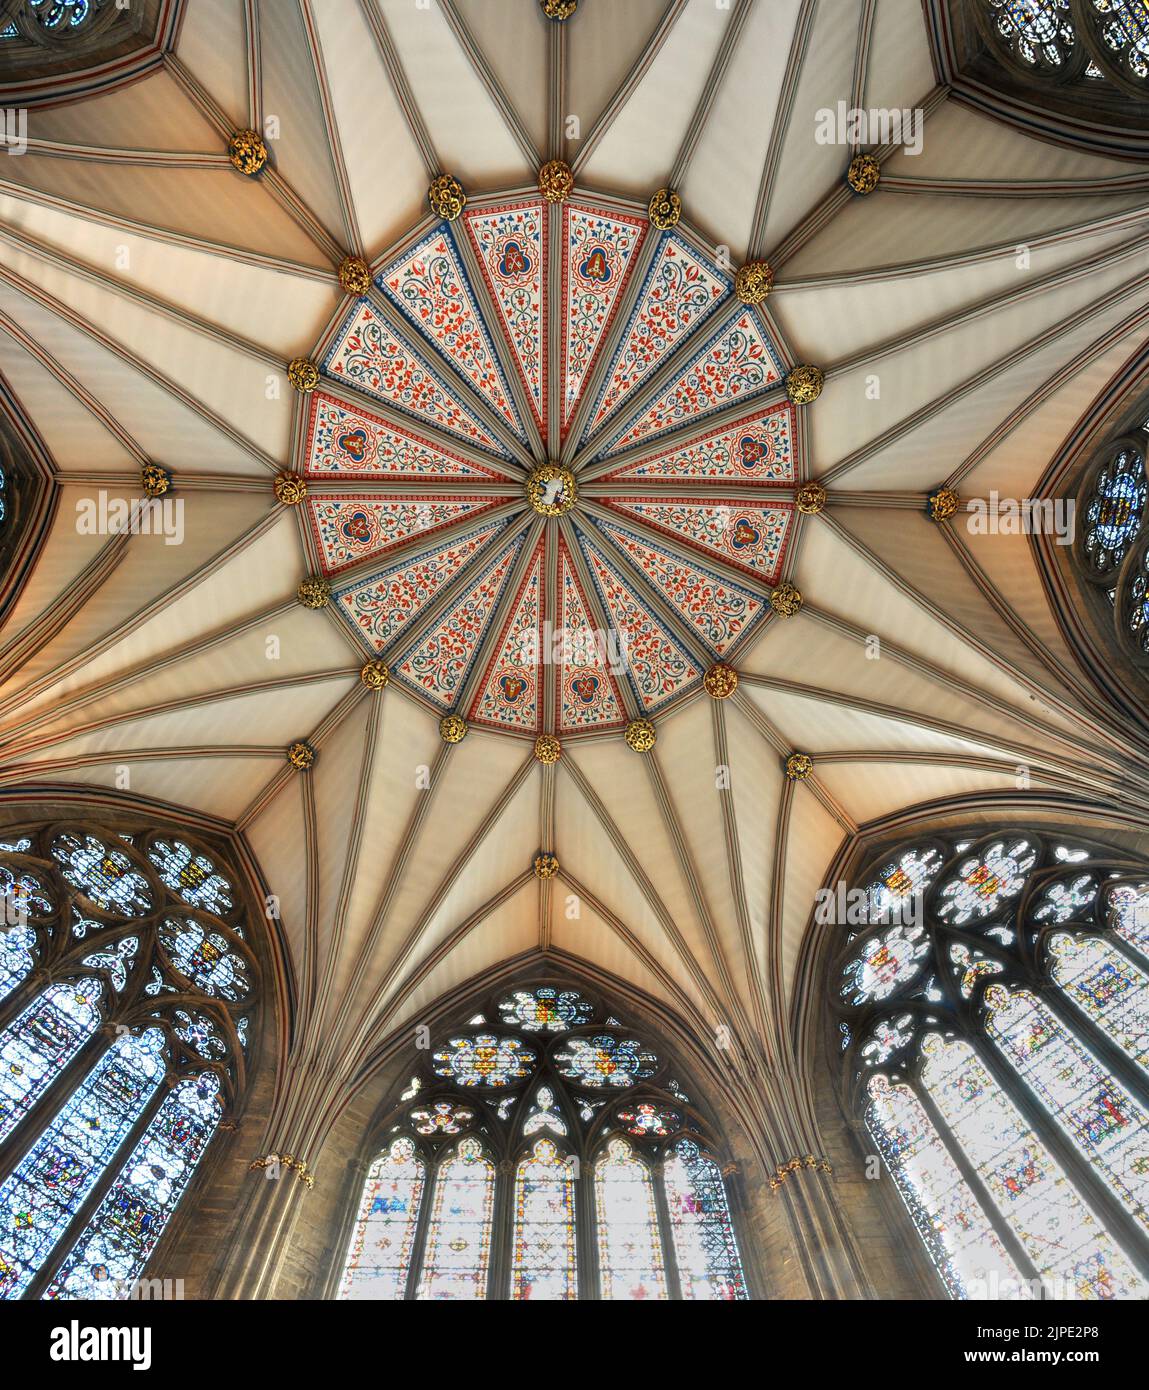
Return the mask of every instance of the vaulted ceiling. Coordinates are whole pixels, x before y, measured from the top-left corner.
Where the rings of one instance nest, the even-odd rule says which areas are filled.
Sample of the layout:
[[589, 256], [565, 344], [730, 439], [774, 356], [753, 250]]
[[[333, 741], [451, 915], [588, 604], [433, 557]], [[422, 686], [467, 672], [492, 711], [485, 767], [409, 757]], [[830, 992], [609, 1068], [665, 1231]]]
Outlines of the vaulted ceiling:
[[[446, 990], [521, 951], [553, 947], [632, 982], [704, 1028], [732, 1026], [746, 1051], [784, 1058], [795, 971], [816, 888], [850, 837], [898, 809], [1019, 786], [1146, 805], [1149, 787], [1133, 733], [1108, 713], [1065, 641], [1026, 535], [979, 535], [927, 516], [925, 495], [945, 484], [967, 497], [1036, 495], [1047, 468], [1143, 342], [1149, 305], [1145, 179], [1127, 163], [1032, 138], [957, 103], [937, 86], [919, 0], [586, 1], [561, 25], [526, 0], [194, 0], [162, 64], [136, 82], [30, 112], [28, 154], [0, 159], [0, 366], [10, 391], [38, 431], [61, 492], [51, 532], [0, 637], [0, 782], [124, 787], [239, 827], [280, 906], [292, 980], [291, 1046], [299, 1066], [325, 1078], [304, 1103], [282, 1098], [298, 1135], [308, 1132], [386, 1034], [412, 1021]], [[682, 195], [684, 243], [732, 266], [766, 257], [777, 277], [759, 323], [773, 335], [781, 369], [813, 362], [827, 374], [821, 397], [793, 412], [794, 478], [772, 481], [788, 529], [785, 550], [759, 575], [711, 557], [719, 578], [744, 581], [763, 615], [731, 658], [741, 677], [734, 696], [715, 701], [695, 681], [654, 711], [628, 686], [626, 718], [652, 713], [658, 742], [647, 754], [626, 746], [618, 719], [567, 739], [555, 764], [534, 757], [535, 726], [476, 719], [460, 744], [441, 739], [442, 706], [398, 678], [376, 693], [359, 676], [370, 650], [336, 610], [300, 606], [299, 581], [334, 557], [306, 539], [319, 483], [301, 508], [277, 500], [275, 475], [311, 467], [308, 397], [287, 385], [285, 363], [310, 356], [353, 308], [336, 275], [343, 256], [363, 256], [378, 274], [432, 229], [426, 188], [438, 172], [456, 176], [479, 211], [511, 192], [533, 199], [539, 164], [558, 156], [574, 166], [576, 199], [642, 220], [651, 193], [670, 184]], [[814, 140], [816, 113], [839, 102], [925, 112], [923, 152], [883, 148], [880, 188], [860, 197], [843, 182], [850, 149]], [[134, 496], [147, 461], [172, 470], [183, 538], [85, 534], [76, 508], [98, 492]], [[475, 495], [498, 502], [501, 476], [524, 536], [574, 537], [574, 521], [534, 519], [522, 500], [527, 468], [545, 460], [545, 419], [512, 436]], [[270, 167], [247, 179], [228, 162], [228, 136], [274, 119]], [[475, 291], [513, 400], [530, 406], [497, 310]], [[634, 574], [638, 594], [667, 630], [691, 640], [691, 619]], [[798, 515], [794, 487], [815, 478], [829, 490], [821, 512]], [[801, 589], [800, 613], [769, 612], [770, 587], [783, 578]], [[751, 485], [718, 476], [706, 500], [750, 505]], [[515, 589], [507, 583], [474, 669], [493, 652]], [[302, 738], [319, 750], [310, 771], [290, 768], [284, 750]], [[382, 407], [345, 381], [335, 396], [362, 414]], [[787, 778], [784, 759], [797, 750], [814, 760], [806, 779]], [[416, 554], [424, 516], [396, 541], [400, 559]], [[557, 731], [553, 699], [538, 697], [537, 727]], [[778, 377], [753, 408], [788, 406]], [[539, 848], [558, 856], [557, 877], [535, 876]], [[376, 477], [355, 490], [374, 500], [395, 491]], [[604, 361], [625, 334], [625, 313], [610, 325]], [[431, 423], [422, 436], [445, 449], [454, 438]], [[694, 663], [715, 656], [695, 634]]]

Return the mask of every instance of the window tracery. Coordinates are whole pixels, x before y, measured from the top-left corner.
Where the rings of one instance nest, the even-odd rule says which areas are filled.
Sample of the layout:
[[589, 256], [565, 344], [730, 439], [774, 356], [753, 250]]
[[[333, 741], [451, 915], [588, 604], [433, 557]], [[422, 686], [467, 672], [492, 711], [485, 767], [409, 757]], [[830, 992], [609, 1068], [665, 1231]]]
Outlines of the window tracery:
[[0, 1296], [7, 1298], [129, 1298], [228, 1108], [243, 1088], [245, 1036], [257, 995], [255, 962], [246, 943], [238, 892], [214, 854], [184, 838], [146, 830], [129, 834], [71, 822], [6, 833], [0, 843], [0, 1139]]
[[[869, 902], [883, 907], [851, 933], [830, 967], [830, 994], [840, 1033], [843, 1095], [875, 1145], [946, 1289], [956, 1298], [1133, 1298], [1149, 1296], [1149, 1090], [1145, 1040], [1149, 1035], [1149, 881], [1142, 867], [1108, 847], [1026, 831], [932, 838], [887, 854], [861, 878]], [[898, 873], [907, 858], [932, 865], [916, 882]], [[926, 949], [911, 954], [904, 947], [906, 933]], [[865, 991], [832, 982], [874, 981]]]
[[360, 1195], [337, 1296], [341, 1298], [568, 1300], [579, 1298], [744, 1300], [749, 1296], [723, 1172], [711, 1152], [705, 1123], [657, 1050], [577, 988], [541, 984], [509, 988], [428, 1052], [424, 1077], [414, 1076], [387, 1118]]
[[1139, 667], [1149, 667], [1149, 481], [1146, 470], [1146, 452], [1149, 445], [1149, 421], [1135, 429], [1112, 438], [1103, 446], [1087, 470], [1077, 499], [1078, 523], [1075, 547], [1078, 568], [1086, 582], [1104, 595], [1112, 609], [1113, 630], [1119, 646]]

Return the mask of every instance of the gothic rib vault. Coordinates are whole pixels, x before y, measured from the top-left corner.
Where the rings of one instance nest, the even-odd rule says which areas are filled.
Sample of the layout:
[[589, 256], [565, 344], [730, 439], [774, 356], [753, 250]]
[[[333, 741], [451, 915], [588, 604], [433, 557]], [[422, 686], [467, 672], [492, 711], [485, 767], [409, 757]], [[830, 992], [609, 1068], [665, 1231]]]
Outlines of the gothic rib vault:
[[[1125, 162], [1027, 136], [955, 102], [936, 82], [920, 4], [587, 2], [560, 25], [523, 3], [300, 0], [248, 33], [240, 0], [189, 5], [157, 69], [67, 104], [33, 104], [27, 154], [0, 167], [0, 358], [7, 409], [23, 412], [53, 469], [60, 496], [43, 550], [0, 632], [0, 784], [13, 800], [32, 787], [119, 788], [239, 830], [280, 910], [282, 1064], [264, 1148], [289, 1149], [319, 1170], [328, 1127], [381, 1048], [450, 991], [513, 958], [541, 950], [627, 984], [681, 1016], [701, 1040], [727, 1026], [734, 1043], [721, 1060], [766, 1169], [820, 1148], [804, 1051], [812, 979], [802, 960], [815, 890], [862, 835], [900, 811], [959, 800], [989, 809], [1040, 798], [1135, 825], [1149, 803], [1149, 769], [1133, 715], [1111, 708], [1076, 656], [1026, 535], [979, 535], [927, 513], [928, 494], [1040, 496], [1045, 475], [1084, 452], [1143, 336], [1148, 307], [1144, 189]], [[879, 186], [863, 196], [846, 184], [851, 148], [814, 142], [815, 113], [849, 91], [859, 106], [924, 110], [923, 153], [878, 148]], [[183, 540], [81, 533], [76, 504], [98, 492], [135, 495], [146, 463], [170, 470]], [[509, 660], [509, 638], [575, 611], [589, 629], [629, 629], [633, 668]], [[643, 364], [642, 296], [672, 248], [713, 302]], [[573, 388], [572, 281], [594, 258], [586, 289], [617, 279]], [[470, 304], [446, 338], [411, 266], [442, 258]], [[579, 500], [560, 517], [531, 508], [527, 478], [547, 462], [571, 468]], [[277, 120], [266, 167], [247, 177], [228, 160], [229, 138]], [[409, 352], [405, 398], [364, 348], [366, 329]], [[427, 212], [427, 186], [447, 172], [466, 189], [463, 215], [445, 222]], [[738, 300], [734, 272], [765, 259], [776, 279], [764, 303]], [[561, 203], [540, 196], [537, 171], [550, 158], [570, 164], [574, 188]], [[804, 363], [825, 371], [820, 397], [791, 405], [783, 379]], [[676, 228], [649, 225], [650, 195], [669, 187], [682, 197]], [[715, 663], [737, 669], [737, 689], [710, 699], [702, 678]], [[728, 596], [723, 628], [691, 598], [708, 586]], [[651, 720], [654, 746], [628, 748], [624, 726]], [[366, 261], [374, 284], [339, 282], [347, 258]], [[734, 397], [735, 337], [754, 362]], [[294, 390], [285, 365], [300, 358], [319, 369]], [[787, 583], [801, 591], [798, 613], [770, 600]], [[446, 742], [439, 721], [463, 716], [467, 736]], [[538, 735], [560, 739], [558, 759], [535, 757]], [[282, 501], [274, 482], [286, 472], [307, 482]], [[315, 577], [320, 608], [298, 602], [300, 582]], [[536, 873], [539, 850], [555, 854], [557, 872]]]

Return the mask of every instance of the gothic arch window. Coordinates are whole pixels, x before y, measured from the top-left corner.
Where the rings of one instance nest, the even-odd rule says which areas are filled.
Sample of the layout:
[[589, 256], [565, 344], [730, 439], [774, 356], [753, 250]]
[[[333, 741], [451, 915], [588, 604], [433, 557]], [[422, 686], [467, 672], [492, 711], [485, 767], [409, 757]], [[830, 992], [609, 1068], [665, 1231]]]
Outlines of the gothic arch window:
[[958, 99], [1030, 133], [1046, 134], [1067, 143], [1124, 158], [1139, 158], [1148, 118], [1144, 100], [1149, 84], [1149, 11], [1142, 0], [924, 0], [924, 9], [937, 73]]
[[1149, 405], [1142, 405], [1132, 427], [1110, 436], [1096, 453], [1085, 472], [1076, 503], [1078, 521], [1075, 539], [1075, 556], [1080, 574], [1095, 593], [1102, 597], [1109, 616], [1108, 628], [1125, 655], [1138, 667], [1149, 671], [1149, 518], [1147, 464], [1149, 445]]
[[676, 1080], [664, 1052], [573, 986], [538, 984], [510, 987], [493, 998], [487, 1009], [436, 1039], [410, 1083], [384, 1116], [368, 1156], [336, 1297], [345, 1299], [656, 1300], [745, 1300], [749, 1295], [726, 1185], [708, 1121]]
[[955, 1298], [1146, 1298], [1149, 1287], [1149, 869], [1118, 851], [1080, 839], [1010, 829], [922, 838], [886, 853], [866, 871], [846, 901], [846, 940], [829, 965], [831, 1003], [837, 1018], [844, 1102], [882, 1158], [946, 1290]]
[[182, 835], [147, 828], [127, 833], [88, 823], [72, 822], [0, 831], [0, 1291], [3, 1298], [129, 1298], [225, 1115], [243, 1088], [245, 1043], [257, 993], [257, 974], [234, 878], [216, 854]]

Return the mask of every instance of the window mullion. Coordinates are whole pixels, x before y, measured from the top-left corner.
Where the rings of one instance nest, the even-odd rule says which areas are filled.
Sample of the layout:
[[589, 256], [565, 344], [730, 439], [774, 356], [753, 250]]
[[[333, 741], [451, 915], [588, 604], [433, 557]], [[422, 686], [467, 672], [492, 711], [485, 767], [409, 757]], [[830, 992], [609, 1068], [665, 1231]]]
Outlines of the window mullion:
[[[415, 1301], [422, 1272], [422, 1264], [425, 1251], [433, 1204], [435, 1188], [439, 1180], [439, 1167], [432, 1154], [419, 1154], [424, 1163], [424, 1179], [404, 1294], [404, 1301]], [[372, 1163], [373, 1159], [368, 1161], [367, 1169], [359, 1189], [360, 1201]]]
[[492, 1214], [491, 1251], [488, 1266], [487, 1300], [506, 1301], [511, 1300], [512, 1256], [515, 1224], [515, 1203], [514, 1198], [517, 1164], [505, 1155], [496, 1163], [494, 1200]]
[[118, 1175], [123, 1161], [131, 1154], [173, 1088], [175, 1081], [165, 1078], [145, 1106], [140, 1116], [105, 1164], [104, 1169], [88, 1197], [76, 1211], [22, 1296], [24, 1301], [35, 1301], [39, 1299], [79, 1235], [87, 1228], [94, 1213]]
[[1063, 1133], [1056, 1120], [1030, 1088], [1028, 1084], [980, 1029], [971, 1030], [968, 1040], [996, 1083], [1022, 1114], [1042, 1145], [1062, 1168], [1082, 1198], [1106, 1226], [1141, 1274], [1149, 1280], [1149, 1251], [1144, 1232], [1125, 1208], [1107, 1189], [1102, 1175]]
[[588, 1159], [580, 1162], [578, 1178], [575, 1184], [575, 1205], [578, 1294], [580, 1300], [594, 1301], [600, 1298], [601, 1281], [599, 1277], [597, 1231], [598, 1215], [593, 1187], [593, 1162]]
[[913, 1083], [912, 1088], [915, 1096], [921, 1104], [934, 1130], [977, 1200], [993, 1229], [1025, 1278], [1033, 1282], [1033, 1286], [1041, 1289], [1044, 1298], [1045, 1280], [1011, 1225], [1002, 1214], [978, 1171], [953, 1133], [924, 1085]]
[[679, 1275], [669, 1207], [666, 1197], [664, 1174], [664, 1167], [667, 1153], [659, 1154], [657, 1163], [652, 1162], [650, 1170], [653, 1186], [663, 1263], [667, 1278], [668, 1298], [674, 1301], [682, 1301], [683, 1297]]

